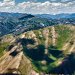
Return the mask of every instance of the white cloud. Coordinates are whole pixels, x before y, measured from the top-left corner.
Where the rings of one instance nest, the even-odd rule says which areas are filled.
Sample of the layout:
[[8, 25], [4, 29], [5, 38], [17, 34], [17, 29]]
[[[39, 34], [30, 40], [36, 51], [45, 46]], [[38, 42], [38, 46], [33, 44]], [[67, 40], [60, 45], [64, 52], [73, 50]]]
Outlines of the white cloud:
[[0, 11], [3, 12], [16, 12], [25, 13], [38, 14], [52, 14], [65, 13], [74, 13], [75, 11], [75, 1], [66, 3], [62, 3], [60, 2], [56, 3], [52, 3], [48, 1], [44, 2], [45, 3], [38, 2], [34, 3], [36, 2], [24, 2], [16, 4], [15, 5], [15, 1], [9, 0], [4, 0], [4, 2], [0, 2]]

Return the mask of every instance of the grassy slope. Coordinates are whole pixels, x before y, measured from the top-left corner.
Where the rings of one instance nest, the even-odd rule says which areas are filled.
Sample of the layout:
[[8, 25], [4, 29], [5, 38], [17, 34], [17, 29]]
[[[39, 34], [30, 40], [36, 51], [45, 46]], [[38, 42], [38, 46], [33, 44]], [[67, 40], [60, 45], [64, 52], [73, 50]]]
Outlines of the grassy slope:
[[[38, 60], [40, 59], [36, 60], [35, 60], [29, 56], [26, 57], [29, 57], [31, 59], [32, 63], [33, 69], [38, 72], [43, 72], [47, 73], [51, 72], [52, 69], [57, 67], [61, 64], [58, 62], [64, 61], [62, 60], [66, 57], [63, 56], [63, 53], [64, 52], [60, 51], [62, 47], [63, 47], [65, 43], [69, 41], [74, 33], [74, 30], [70, 29], [70, 26], [64, 25], [58, 25], [53, 27], [55, 27], [55, 29], [57, 36], [56, 43], [56, 47], [53, 47], [52, 44], [51, 40], [52, 38], [51, 31], [51, 27], [49, 27], [41, 29], [37, 30], [33, 30], [34, 34], [35, 34], [39, 44], [40, 46], [40, 44], [45, 46], [45, 40], [46, 40], [44, 35], [43, 34], [43, 30], [47, 29], [48, 28], [49, 30], [49, 38], [48, 36], [49, 40], [48, 42], [49, 42], [48, 46], [49, 44], [48, 48], [49, 46], [48, 51], [48, 53], [46, 57], [44, 53], [44, 56], [42, 56], [46, 58], [44, 59]], [[41, 58], [40, 52], [41, 54], [40, 50], [42, 51], [42, 49], [40, 49], [39, 51], [39, 55], [37, 55], [35, 49], [36, 50], [38, 49], [34, 48], [34, 45], [30, 51], [33, 50], [35, 51], [31, 51], [34, 52], [29, 55], [32, 55], [30, 56], [35, 55], [34, 57], [36, 57], [40, 56]], [[27, 38], [29, 34], [27, 34], [31, 32], [27, 32], [26, 34]], [[53, 51], [52, 50], [54, 50], [54, 54]], [[44, 62], [44, 63], [41, 62], [45, 61]], [[37, 45], [36, 47], [38, 48]], [[44, 49], [45, 51], [45, 48]]]
[[[10, 35], [3, 36], [2, 40], [0, 42], [0, 58], [2, 56], [4, 51], [10, 44], [10, 41], [12, 41], [8, 39], [12, 39], [13, 36], [9, 34]], [[2, 41], [3, 39], [3, 43]], [[7, 39], [6, 40], [6, 38], [7, 38]], [[4, 42], [4, 40], [5, 40], [5, 41]]]
[[0, 58], [2, 56], [4, 51], [9, 44], [10, 43], [3, 43], [1, 44], [0, 45]]
[[29, 74], [32, 69], [31, 63], [30, 62], [24, 55], [21, 62], [21, 63], [19, 67], [19, 71], [20, 71], [22, 75], [31, 75]]
[[67, 25], [57, 25], [59, 26], [55, 26], [56, 32], [58, 35], [57, 40], [57, 44], [56, 44], [58, 49], [61, 49], [64, 44], [68, 41], [69, 41], [72, 35], [73, 31], [71, 30], [70, 29]]

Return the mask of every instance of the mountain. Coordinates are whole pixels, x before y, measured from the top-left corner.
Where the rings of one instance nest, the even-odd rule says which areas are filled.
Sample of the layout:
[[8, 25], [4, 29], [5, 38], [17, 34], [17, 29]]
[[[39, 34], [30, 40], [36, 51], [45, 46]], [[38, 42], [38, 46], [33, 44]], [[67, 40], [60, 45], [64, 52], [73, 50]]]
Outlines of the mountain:
[[22, 13], [14, 13], [0, 12], [0, 36], [1, 36], [8, 34], [12, 34], [11, 33], [15, 35], [17, 35], [23, 33], [23, 32], [37, 29], [49, 26], [60, 24], [70, 24], [75, 25], [75, 14], [63, 14], [51, 15], [49, 14], [35, 15], [28, 14], [24, 13], [26, 14]]
[[16, 13], [12, 13], [0, 12], [0, 36], [10, 33], [17, 34], [19, 34], [23, 32], [28, 30], [40, 28], [46, 26], [50, 25], [51, 22], [49, 20], [36, 17], [34, 15], [28, 14]]
[[52, 14], [38, 14], [35, 16], [43, 18], [52, 19], [50, 18], [54, 19], [67, 18], [75, 18], [75, 13], [71, 14], [66, 14], [62, 13], [62, 14], [50, 15]]
[[59, 75], [57, 74], [63, 74], [67, 75], [67, 74], [71, 75], [74, 74], [75, 70], [75, 34], [74, 36], [75, 32], [75, 26], [71, 25], [57, 25], [55, 26], [49, 26], [41, 29], [33, 30], [22, 33], [19, 35], [13, 36], [12, 34], [6, 35], [0, 38], [0, 67], [1, 65], [0, 69], [0, 73], [4, 75], [15, 75], [13, 74], [18, 75], [44, 75], [51, 74], [51, 75], [55, 74]]
[[20, 13], [12, 13], [4, 12], [0, 12], [0, 17], [5, 17], [5, 18], [9, 17], [13, 17], [17, 18], [23, 15], [27, 15], [26, 14]]
[[41, 17], [34, 15], [29, 14], [15, 13], [8, 13], [4, 12], [3, 14], [1, 11], [0, 16], [0, 74], [7, 75], [13, 75], [11, 74], [20, 75], [39, 75], [56, 74], [63, 74], [67, 75], [67, 74], [71, 75], [75, 73], [75, 21], [74, 14], [71, 14], [69, 17], [66, 13], [65, 17], [63, 14], [55, 16], [56, 17], [51, 18], [50, 16], [50, 19], [48, 14], [43, 17]]

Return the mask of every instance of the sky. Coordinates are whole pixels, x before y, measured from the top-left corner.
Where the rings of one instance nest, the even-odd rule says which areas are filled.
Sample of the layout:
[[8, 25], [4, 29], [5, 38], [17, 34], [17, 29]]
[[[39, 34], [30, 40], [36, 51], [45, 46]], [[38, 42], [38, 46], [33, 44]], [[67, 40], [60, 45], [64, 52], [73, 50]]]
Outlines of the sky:
[[36, 14], [53, 14], [68, 13], [75, 13], [75, 0], [0, 0], [0, 12], [8, 12], [21, 13]]
[[54, 2], [68, 2], [75, 1], [75, 0], [16, 0], [17, 3], [27, 1], [38, 2], [43, 2], [47, 1]]

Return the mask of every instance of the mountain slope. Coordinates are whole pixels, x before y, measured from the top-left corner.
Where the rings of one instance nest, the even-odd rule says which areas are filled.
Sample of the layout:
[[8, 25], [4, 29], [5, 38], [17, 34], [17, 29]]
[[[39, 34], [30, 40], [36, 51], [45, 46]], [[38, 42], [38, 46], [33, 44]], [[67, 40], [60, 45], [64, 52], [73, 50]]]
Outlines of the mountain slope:
[[[6, 42], [9, 40], [9, 42], [10, 42], [8, 46], [6, 46], [4, 55], [2, 54], [3, 55], [0, 59], [0, 73], [14, 73], [30, 75], [43, 74], [59, 74], [63, 73], [64, 75], [64, 73], [69, 74], [73, 74], [74, 71], [75, 73], [75, 69], [71, 67], [75, 65], [75, 63], [72, 61], [75, 61], [74, 54], [75, 50], [74, 52], [75, 46], [75, 35], [74, 37], [75, 31], [75, 26], [69, 25], [55, 25], [57, 26], [52, 26], [46, 27], [42, 29], [39, 29], [25, 32], [19, 35], [15, 36], [11, 35], [10, 36], [9, 38], [7, 34], [6, 36], [5, 36], [1, 38], [1, 41], [4, 43], [4, 40], [6, 40]], [[13, 42], [12, 36], [13, 36], [14, 40]], [[10, 40], [8, 39], [10, 38], [11, 38]], [[72, 68], [72, 70], [69, 69]], [[7, 40], [6, 38], [7, 36]], [[3, 42], [2, 40], [3, 39]], [[7, 59], [9, 60], [6, 60]], [[70, 62], [72, 63], [69, 63]], [[62, 70], [63, 69], [65, 70]]]
[[[51, 22], [50, 21], [46, 19], [38, 18], [30, 14], [26, 14], [16, 13], [0, 13], [0, 36], [4, 35], [5, 34], [11, 33], [16, 34], [19, 34], [25, 31], [26, 31], [39, 28], [50, 25], [53, 23]], [[18, 33], [18, 32], [19, 32], [20, 33]]]
[[[74, 22], [75, 19], [74, 14], [69, 14], [71, 15], [65, 14], [51, 15], [43, 15], [43, 14], [39, 16], [29, 14], [15, 13], [7, 13], [3, 12], [5, 13], [1, 12], [3, 13], [0, 12], [0, 36], [1, 36], [11, 33], [15, 34], [15, 35], [23, 33], [23, 32], [37, 29], [42, 28], [48, 26], [50, 26], [60, 24], [71, 24], [75, 25], [75, 20]], [[54, 17], [56, 18], [53, 18]]]

